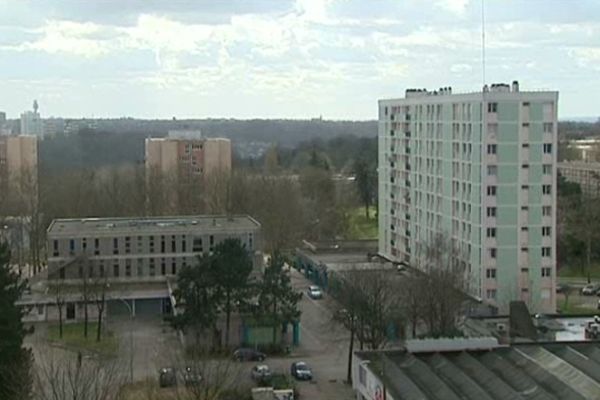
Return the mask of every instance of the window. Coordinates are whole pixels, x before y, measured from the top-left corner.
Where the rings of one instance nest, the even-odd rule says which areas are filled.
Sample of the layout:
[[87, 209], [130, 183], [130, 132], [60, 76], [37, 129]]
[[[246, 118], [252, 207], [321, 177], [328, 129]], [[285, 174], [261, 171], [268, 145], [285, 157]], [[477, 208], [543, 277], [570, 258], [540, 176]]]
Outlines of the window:
[[37, 311], [38, 315], [43, 315], [44, 310], [44, 306], [42, 305], [37, 305]]
[[113, 241], [113, 254], [119, 254], [118, 245], [118, 238], [114, 238]]
[[187, 246], [186, 237], [184, 236], [182, 236], [182, 252], [184, 252], [184, 254], [187, 250]]
[[75, 243], [74, 239], [70, 239], [69, 242], [69, 250], [71, 255], [74, 254], [75, 250]]
[[543, 132], [546, 133], [552, 133], [553, 131], [553, 123], [544, 123], [543, 126]]
[[542, 250], [542, 257], [550, 257], [551, 255], [551, 247], [542, 247], [541, 252]]
[[58, 244], [58, 240], [53, 240], [53, 256], [55, 257], [59, 256]]
[[545, 195], [550, 195], [551, 193], [551, 185], [542, 185], [542, 193]]
[[522, 185], [521, 188], [523, 190], [528, 190], [529, 188], [529, 186], [527, 185]]
[[210, 235], [209, 240], [209, 244], [210, 246], [209, 251], [213, 252], [214, 240], [214, 236], [212, 235]]
[[495, 238], [496, 236], [496, 228], [487, 228], [486, 233], [488, 238]]
[[495, 144], [488, 144], [487, 147], [487, 154], [497, 154], [497, 145]]
[[359, 368], [359, 381], [361, 385], [366, 387], [366, 375], [367, 377], [366, 368], [362, 365], [360, 365]]
[[149, 261], [149, 275], [151, 276], [155, 276], [155, 259], [151, 258]]
[[528, 253], [528, 247], [521, 247], [520, 249], [522, 253]]
[[486, 272], [486, 278], [489, 279], [496, 279], [496, 269], [487, 269]]
[[487, 289], [486, 292], [486, 298], [491, 300], [495, 300], [496, 298], [496, 289]]
[[498, 103], [494, 102], [490, 102], [489, 104], [488, 102], [488, 113], [496, 113], [498, 108]]
[[202, 238], [200, 237], [194, 237], [193, 242], [193, 252], [203, 252], [203, 247]]
[[149, 249], [150, 253], [154, 253], [154, 236], [149, 236]]
[[161, 260], [161, 275], [166, 275], [166, 262], [164, 258], [162, 259]]
[[495, 186], [488, 186], [487, 189], [487, 195], [490, 196], [496, 196], [497, 192], [497, 187]]
[[543, 153], [546, 154], [551, 154], [552, 152], [552, 144], [546, 143], [544, 143], [543, 146]]
[[82, 240], [82, 250], [86, 250], [87, 248], [87, 240], [88, 239], [84, 238]]
[[529, 169], [529, 164], [522, 164], [522, 168], [525, 169]]
[[489, 251], [490, 258], [496, 259], [497, 257], [497, 249], [495, 248], [490, 248]]
[[547, 226], [543, 226], [545, 227], [542, 227], [542, 236], [547, 236], [545, 237], [551, 236], [551, 227]]
[[552, 173], [552, 165], [546, 164], [545, 163], [542, 167], [543, 171], [543, 174], [547, 175], [551, 175]]
[[128, 254], [131, 252], [131, 248], [130, 237], [125, 237], [125, 253]]
[[94, 240], [94, 253], [95, 255], [99, 255], [100, 252], [99, 247], [99, 240], [100, 239], [96, 238]]
[[542, 209], [542, 215], [547, 217], [551, 216], [552, 211], [551, 206], [543, 206]]
[[528, 231], [528, 227], [521, 227], [521, 231], [525, 233], [529, 232]]
[[249, 250], [253, 250], [253, 233], [249, 233], [248, 236], [248, 246]]
[[115, 277], [119, 277], [119, 264], [117, 263], [116, 262], [113, 266], [113, 276]]
[[125, 261], [125, 276], [130, 277], [131, 277], [131, 261], [132, 260], [128, 259], [126, 260]]
[[541, 276], [544, 277], [550, 277], [551, 275], [552, 270], [551, 267], [545, 267], [541, 268]]
[[488, 176], [496, 176], [497, 174], [497, 166], [493, 165], [488, 165], [487, 168], [487, 172]]
[[523, 149], [528, 149], [530, 147], [528, 143], [523, 143], [522, 146]]
[[161, 253], [165, 253], [166, 249], [165, 240], [165, 236], [161, 236]]
[[101, 259], [99, 262], [99, 269], [100, 277], [104, 277], [105, 275], [105, 270], [104, 263]]
[[171, 273], [174, 275], [176, 275], [177, 269], [176, 265], [176, 261], [177, 260], [173, 259], [171, 265]]
[[487, 207], [486, 213], [487, 211], [487, 217], [496, 217], [497, 209], [496, 207]]
[[174, 235], [172, 236], [171, 237], [171, 252], [174, 253], [176, 252], [176, 240]]

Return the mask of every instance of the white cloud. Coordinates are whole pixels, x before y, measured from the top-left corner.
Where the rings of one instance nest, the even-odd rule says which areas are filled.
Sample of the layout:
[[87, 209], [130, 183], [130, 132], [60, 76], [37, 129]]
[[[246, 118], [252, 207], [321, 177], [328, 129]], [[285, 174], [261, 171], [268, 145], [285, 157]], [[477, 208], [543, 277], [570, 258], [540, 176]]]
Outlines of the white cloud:
[[450, 67], [450, 71], [454, 73], [459, 73], [471, 72], [473, 69], [471, 65], [467, 64], [454, 64]]
[[440, 7], [458, 15], [464, 15], [467, 7], [469, 3], [469, 0], [438, 0], [436, 4]]

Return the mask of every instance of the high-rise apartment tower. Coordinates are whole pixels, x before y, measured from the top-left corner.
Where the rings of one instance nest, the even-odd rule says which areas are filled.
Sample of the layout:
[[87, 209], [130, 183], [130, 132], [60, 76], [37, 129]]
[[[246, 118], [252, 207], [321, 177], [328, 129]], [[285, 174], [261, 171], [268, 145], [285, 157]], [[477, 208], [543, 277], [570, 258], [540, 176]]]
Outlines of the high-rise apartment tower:
[[507, 312], [510, 300], [524, 300], [533, 312], [555, 312], [556, 238], [557, 91], [520, 91], [518, 82], [511, 85], [503, 84], [486, 85], [481, 93], [453, 94], [450, 87], [434, 91], [408, 89], [405, 98], [379, 100], [379, 250], [382, 255], [392, 260], [416, 266], [424, 265], [425, 249], [441, 237], [451, 246], [454, 262], [464, 268], [472, 294], [497, 307], [500, 312]]

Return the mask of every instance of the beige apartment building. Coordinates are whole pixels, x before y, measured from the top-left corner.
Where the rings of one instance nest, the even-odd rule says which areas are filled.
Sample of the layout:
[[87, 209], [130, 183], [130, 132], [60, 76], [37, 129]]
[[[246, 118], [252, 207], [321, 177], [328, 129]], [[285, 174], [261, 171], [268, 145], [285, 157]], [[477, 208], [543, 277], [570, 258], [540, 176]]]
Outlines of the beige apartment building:
[[0, 193], [5, 194], [13, 192], [16, 190], [32, 190], [37, 194], [38, 143], [37, 136], [31, 136], [22, 135], [18, 136], [0, 136]]
[[567, 181], [579, 184], [581, 188], [582, 193], [587, 196], [596, 197], [600, 197], [600, 163], [596, 162], [589, 162], [573, 161], [571, 162], [562, 162], [558, 164], [558, 168], [559, 172]]
[[223, 138], [203, 138], [199, 131], [171, 131], [167, 138], [147, 138], [145, 144], [145, 163], [147, 171], [156, 170], [164, 174], [175, 173], [178, 180], [182, 180], [197, 177], [203, 177], [216, 172], [230, 172], [232, 153], [230, 140]]

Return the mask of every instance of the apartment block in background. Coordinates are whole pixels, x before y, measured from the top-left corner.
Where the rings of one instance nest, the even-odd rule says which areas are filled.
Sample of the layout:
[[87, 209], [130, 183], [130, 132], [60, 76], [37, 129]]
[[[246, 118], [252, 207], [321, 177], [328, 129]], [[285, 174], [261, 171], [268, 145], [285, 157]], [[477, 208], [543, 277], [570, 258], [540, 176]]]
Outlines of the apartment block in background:
[[41, 118], [40, 114], [38, 110], [39, 108], [37, 101], [38, 100], [34, 100], [33, 107], [33, 111], [26, 111], [21, 114], [20, 127], [20, 133], [23, 135], [31, 135], [39, 137], [43, 137], [44, 133], [44, 124]]
[[179, 179], [194, 177], [203, 177], [216, 172], [230, 172], [232, 153], [230, 140], [222, 138], [202, 138], [200, 131], [170, 131], [167, 138], [147, 138], [145, 144], [146, 155], [145, 159], [147, 171], [154, 169], [163, 173], [175, 173]]
[[34, 136], [19, 135], [19, 136], [0, 136], [0, 193], [4, 195], [14, 193], [19, 190], [37, 193], [38, 159], [38, 138]]
[[600, 163], [596, 162], [587, 162], [574, 161], [570, 162], [562, 162], [558, 164], [558, 171], [567, 181], [579, 184], [583, 194], [592, 197], [600, 197]]
[[451, 88], [442, 88], [437, 91], [407, 90], [405, 98], [380, 100], [378, 133], [379, 145], [379, 250], [382, 255], [392, 260], [418, 266], [423, 264], [425, 248], [439, 236], [447, 238], [455, 249], [454, 262], [465, 269], [472, 294], [497, 307], [500, 312], [507, 312], [510, 300], [524, 300], [533, 312], [555, 312], [556, 240], [557, 114], [558, 93], [551, 91], [520, 91], [518, 83], [486, 85], [481, 93], [453, 94]]

